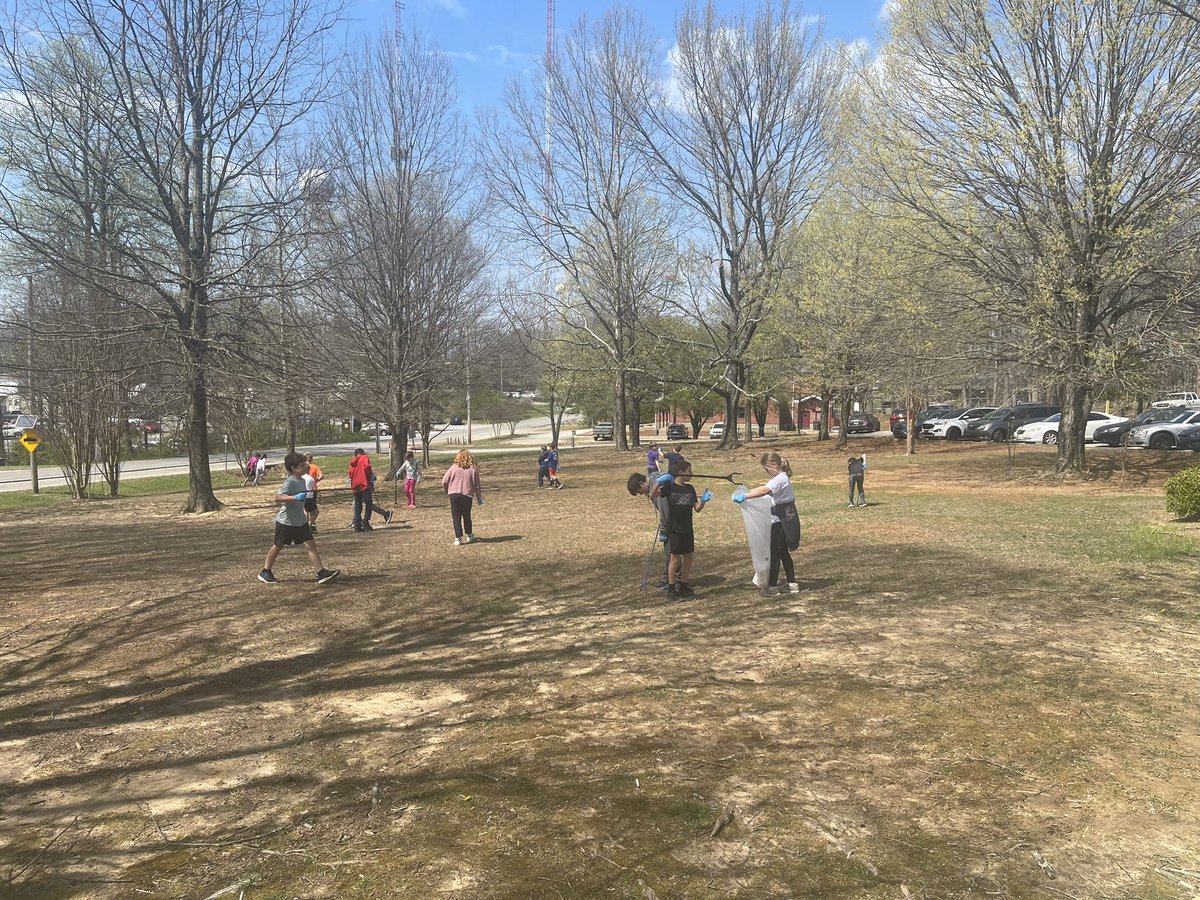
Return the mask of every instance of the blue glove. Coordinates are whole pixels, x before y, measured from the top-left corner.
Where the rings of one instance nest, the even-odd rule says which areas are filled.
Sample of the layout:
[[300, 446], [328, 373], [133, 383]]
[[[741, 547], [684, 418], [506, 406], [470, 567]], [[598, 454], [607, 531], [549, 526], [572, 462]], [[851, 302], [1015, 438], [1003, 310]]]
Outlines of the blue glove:
[[308, 499], [312, 495], [308, 492], [300, 492], [294, 495], [295, 501], [300, 501]]
[[660, 484], [664, 484], [670, 482], [674, 480], [672, 475], [668, 473], [661, 475], [655, 480]]
[[483, 498], [479, 498], [478, 501], [478, 505], [480, 506], [484, 505], [484, 502]]
[[660, 533], [658, 539], [661, 542], [668, 542], [669, 538], [668, 534], [664, 533]]
[[701, 498], [701, 503], [706, 503], [714, 498], [715, 496], [711, 490], [706, 489]]
[[740, 504], [747, 499], [745, 491], [738, 491], [733, 494], [731, 499], [736, 503]]

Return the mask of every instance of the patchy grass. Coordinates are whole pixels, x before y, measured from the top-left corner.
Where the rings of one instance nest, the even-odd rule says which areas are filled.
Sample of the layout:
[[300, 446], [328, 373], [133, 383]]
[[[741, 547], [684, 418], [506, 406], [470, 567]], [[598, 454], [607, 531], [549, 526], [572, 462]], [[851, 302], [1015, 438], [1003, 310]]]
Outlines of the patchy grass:
[[[853, 442], [871, 450], [867, 509], [845, 508], [845, 453], [808, 441], [760, 444], [730, 459], [702, 441], [688, 447], [699, 471], [743, 471], [752, 485], [759, 451], [779, 445], [792, 459], [806, 542], [796, 556], [803, 593], [765, 600], [750, 588], [743, 529], [727, 484], [697, 521], [696, 600], [684, 605], [638, 589], [655, 520], [647, 501], [626, 495], [623, 481], [643, 460], [605, 448], [567, 458], [563, 492], [536, 490], [535, 450], [482, 462], [486, 506], [476, 513], [477, 544], [455, 548], [435, 469], [418, 491], [418, 508], [366, 536], [348, 533], [348, 501], [332, 494], [321, 515], [320, 551], [345, 577], [324, 589], [312, 584], [305, 555], [289, 548], [276, 565], [278, 589], [253, 581], [269, 541], [274, 485], [222, 491], [226, 512], [188, 518], [168, 494], [7, 513], [0, 522], [0, 548], [22, 567], [22, 590], [6, 593], [0, 627], [0, 893], [17, 897], [205, 896], [241, 881], [246, 899], [309, 897], [649, 897], [988, 897], [1184, 898], [1194, 894], [1198, 833], [1197, 601], [1193, 587], [1200, 526], [1170, 520], [1159, 489], [1177, 460], [1150, 454], [1122, 472], [1096, 452], [1090, 477], [1065, 485], [1042, 478], [1047, 456], [992, 447], [940, 445], [907, 460], [891, 442]], [[336, 487], [345, 460], [321, 461]], [[732, 808], [734, 820], [714, 839], [712, 823]]]

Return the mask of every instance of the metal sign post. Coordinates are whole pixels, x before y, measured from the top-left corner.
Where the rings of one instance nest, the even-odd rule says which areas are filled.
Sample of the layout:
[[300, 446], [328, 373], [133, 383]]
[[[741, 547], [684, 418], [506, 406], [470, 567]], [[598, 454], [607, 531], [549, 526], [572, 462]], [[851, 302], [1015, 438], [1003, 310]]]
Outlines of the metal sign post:
[[21, 444], [27, 449], [30, 455], [30, 467], [32, 491], [35, 495], [39, 493], [38, 468], [38, 461], [36, 453], [41, 441], [38, 435], [33, 430], [26, 430], [20, 440]]

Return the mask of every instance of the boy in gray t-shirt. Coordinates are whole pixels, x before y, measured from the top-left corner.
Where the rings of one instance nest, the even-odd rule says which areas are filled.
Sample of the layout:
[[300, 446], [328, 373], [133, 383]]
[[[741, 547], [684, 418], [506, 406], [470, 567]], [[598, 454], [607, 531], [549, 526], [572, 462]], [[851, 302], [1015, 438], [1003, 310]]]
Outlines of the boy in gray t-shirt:
[[275, 534], [274, 543], [267, 555], [257, 579], [268, 584], [278, 583], [271, 569], [281, 549], [290, 544], [304, 545], [310, 561], [316, 569], [316, 582], [323, 584], [338, 578], [339, 570], [324, 569], [305, 511], [305, 502], [312, 494], [305, 490], [303, 477], [308, 471], [308, 463], [302, 454], [292, 452], [285, 457], [284, 464], [288, 474], [275, 499], [281, 506], [275, 517]]

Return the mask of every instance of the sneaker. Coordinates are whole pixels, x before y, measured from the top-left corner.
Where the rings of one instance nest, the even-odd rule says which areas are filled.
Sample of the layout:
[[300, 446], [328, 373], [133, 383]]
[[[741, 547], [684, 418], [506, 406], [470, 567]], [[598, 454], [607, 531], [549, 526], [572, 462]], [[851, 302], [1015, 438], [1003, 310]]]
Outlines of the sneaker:
[[787, 591], [794, 594], [800, 592], [800, 587], [798, 583], [794, 582], [787, 582]]
[[465, 543], [472, 543], [476, 541], [475, 535], [471, 534], [467, 534], [465, 537]]
[[761, 595], [765, 597], [777, 596], [782, 592], [779, 586], [769, 586], [761, 589]]
[[383, 516], [385, 526], [386, 525], [390, 524], [393, 518], [393, 511], [386, 511]]
[[340, 570], [321, 569], [316, 576], [316, 580], [318, 584], [323, 584], [332, 581], [338, 577], [340, 573]]
[[657, 590], [662, 591], [667, 591], [670, 589], [670, 585], [668, 581], [664, 579], [659, 581], [656, 587]]
[[555, 489], [561, 490], [563, 488], [563, 484], [560, 482], [555, 485]]
[[848, 508], [853, 508], [857, 506], [857, 504], [853, 502], [848, 503]]
[[454, 547], [455, 546], [461, 546], [463, 542], [460, 538], [456, 537], [453, 542]]
[[373, 527], [368, 523], [363, 523], [360, 528], [361, 531], [374, 531]]
[[262, 569], [257, 577], [259, 581], [268, 584], [279, 584], [278, 580], [269, 569]]

